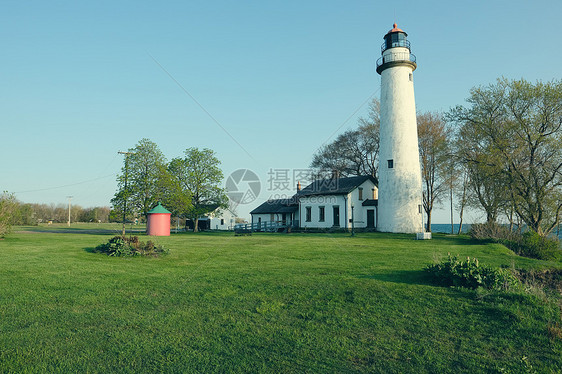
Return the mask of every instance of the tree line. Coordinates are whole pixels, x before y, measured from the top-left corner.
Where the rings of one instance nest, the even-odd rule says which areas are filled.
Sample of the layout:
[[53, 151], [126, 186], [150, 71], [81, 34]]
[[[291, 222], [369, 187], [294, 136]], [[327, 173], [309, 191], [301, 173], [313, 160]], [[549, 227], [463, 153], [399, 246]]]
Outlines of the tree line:
[[213, 150], [209, 149], [188, 148], [184, 152], [183, 157], [177, 157], [168, 162], [156, 143], [144, 137], [134, 147], [123, 153], [125, 158], [122, 170], [117, 178], [118, 188], [111, 202], [113, 208], [118, 215], [122, 215], [125, 219], [146, 218], [148, 212], [160, 201], [174, 216], [189, 219], [194, 222], [194, 231], [198, 231], [198, 222], [200, 218], [209, 213], [228, 207], [228, 199], [225, 189], [221, 187], [223, 176], [219, 160]]
[[[194, 231], [198, 230], [198, 220], [207, 214], [228, 208], [228, 199], [225, 189], [220, 186], [223, 176], [219, 161], [214, 151], [207, 149], [189, 148], [185, 150], [183, 157], [175, 157], [168, 163], [157, 144], [148, 139], [141, 139], [134, 147], [123, 153], [125, 158], [121, 173], [117, 176], [118, 188], [111, 201], [112, 207], [103, 207], [83, 208], [78, 205], [70, 205], [70, 222], [120, 222], [125, 220], [146, 219], [147, 214], [159, 201], [176, 217], [188, 219], [194, 221]], [[0, 237], [4, 236], [13, 225], [35, 225], [42, 222], [67, 222], [69, 215], [68, 204], [32, 204], [19, 202], [13, 194], [5, 192], [0, 195]]]
[[[6, 192], [0, 194], [0, 238], [8, 233], [12, 225], [37, 225], [38, 223], [47, 222], [64, 223], [68, 221], [69, 215], [68, 205], [62, 204], [50, 204], [24, 203], [16, 199], [14, 195]], [[94, 207], [84, 208], [78, 205], [71, 205], [70, 214], [71, 222], [101, 222], [105, 223], [111, 221], [111, 210], [109, 206], [101, 207]]]
[[[463, 215], [467, 207], [483, 212], [487, 222], [508, 222], [510, 226], [527, 227], [542, 236], [546, 236], [559, 225], [562, 208], [562, 81], [540, 82], [532, 83], [525, 80], [510, 80], [501, 77], [495, 83], [471, 89], [465, 105], [459, 105], [444, 113], [429, 112], [417, 114], [421, 169], [423, 184], [423, 205], [427, 220], [427, 230], [431, 227], [431, 214], [434, 208], [446, 200], [451, 203], [451, 218], [455, 200], [462, 229]], [[367, 118], [361, 118], [357, 128], [344, 132], [331, 143], [323, 146], [314, 154], [311, 167], [319, 169], [337, 170], [342, 176], [370, 174], [377, 179], [379, 129], [380, 125], [379, 103], [374, 99]]]

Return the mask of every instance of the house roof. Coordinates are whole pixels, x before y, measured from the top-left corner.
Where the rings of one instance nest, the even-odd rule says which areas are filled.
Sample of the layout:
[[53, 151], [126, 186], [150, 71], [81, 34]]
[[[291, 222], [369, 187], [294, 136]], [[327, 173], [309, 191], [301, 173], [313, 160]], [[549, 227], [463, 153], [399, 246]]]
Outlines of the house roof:
[[378, 206], [378, 199], [368, 199], [364, 201], [363, 200], [362, 206]]
[[324, 179], [315, 181], [297, 193], [298, 196], [325, 195], [333, 195], [348, 194], [369, 179], [375, 184], [376, 182], [375, 178], [371, 176], [355, 176], [353, 177]]
[[289, 199], [281, 199], [269, 200], [265, 202], [250, 212], [250, 214], [260, 214], [283, 213], [295, 213], [298, 209], [298, 201], [293, 198]]

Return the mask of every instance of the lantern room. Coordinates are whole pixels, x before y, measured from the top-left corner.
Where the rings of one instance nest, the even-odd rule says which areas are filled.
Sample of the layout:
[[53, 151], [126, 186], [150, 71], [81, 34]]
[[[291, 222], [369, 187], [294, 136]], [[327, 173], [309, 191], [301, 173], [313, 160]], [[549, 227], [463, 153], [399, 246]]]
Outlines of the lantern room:
[[407, 33], [402, 30], [398, 28], [396, 23], [393, 24], [393, 29], [389, 30], [389, 31], [384, 37], [385, 41], [381, 47], [381, 53], [390, 48], [399, 47], [404, 47], [410, 49], [410, 44], [407, 40]]

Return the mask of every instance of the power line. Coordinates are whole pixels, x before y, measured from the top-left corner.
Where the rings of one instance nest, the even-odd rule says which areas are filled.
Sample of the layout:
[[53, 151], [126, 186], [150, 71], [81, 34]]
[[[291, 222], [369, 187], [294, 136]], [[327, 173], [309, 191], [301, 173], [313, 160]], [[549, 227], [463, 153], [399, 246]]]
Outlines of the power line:
[[16, 194], [28, 193], [33, 192], [39, 192], [43, 191], [52, 190], [68, 187], [79, 185], [92, 182], [103, 179], [113, 176], [115, 176], [115, 173], [111, 174], [109, 174], [104, 176], [88, 180], [80, 182], [69, 184], [53, 187], [44, 188], [31, 190], [17, 191], [13, 192]]
[[212, 121], [222, 129], [224, 133], [225, 133], [245, 152], [252, 160], [257, 161], [237, 140], [231, 133], [227, 131], [211, 113], [207, 111], [205, 107], [197, 101], [195, 97], [189, 93], [175, 77], [171, 75], [171, 73], [166, 70], [164, 66], [157, 61], [148, 51], [147, 53], [150, 57], [161, 69], [163, 71], [167, 74], [185, 94], [190, 97], [192, 101], [202, 109]]

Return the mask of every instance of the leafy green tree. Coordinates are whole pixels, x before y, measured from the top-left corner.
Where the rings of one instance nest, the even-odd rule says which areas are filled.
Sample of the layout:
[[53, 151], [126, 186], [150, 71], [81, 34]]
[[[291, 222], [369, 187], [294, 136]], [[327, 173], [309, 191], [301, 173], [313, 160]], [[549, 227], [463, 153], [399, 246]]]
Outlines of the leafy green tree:
[[185, 152], [185, 157], [172, 159], [168, 167], [173, 183], [173, 192], [172, 197], [177, 203], [172, 205], [175, 212], [181, 213], [186, 217], [193, 220], [194, 224], [194, 231], [198, 232], [198, 224], [199, 218], [218, 209], [228, 207], [228, 198], [224, 188], [219, 187], [223, 178], [223, 174], [220, 168], [220, 162], [213, 151], [209, 149], [188, 148]]
[[511, 189], [511, 198], [515, 211], [531, 229], [541, 235], [547, 235], [558, 225], [562, 202], [562, 80], [545, 83], [539, 82], [535, 84], [523, 80], [509, 82], [506, 106], [510, 117], [509, 132], [512, 146], [503, 150], [502, 155], [507, 166], [507, 173]]
[[533, 84], [524, 80], [511, 81], [499, 78], [496, 84], [471, 89], [467, 107], [459, 106], [450, 112], [449, 117], [459, 124], [459, 153], [467, 167], [472, 193], [486, 211], [488, 221], [494, 221], [502, 207], [513, 209], [519, 218], [531, 229], [541, 235], [547, 235], [557, 226], [562, 207], [562, 81], [540, 82]]
[[109, 222], [108, 218], [110, 214], [110, 207], [94, 207], [90, 208], [82, 209], [79, 216], [78, 220], [82, 222]]
[[162, 202], [172, 214], [172, 216], [185, 218], [192, 207], [191, 200], [191, 190], [188, 189], [186, 183], [182, 182], [187, 179], [184, 174], [186, 172], [183, 168], [183, 159], [179, 158], [176, 158], [171, 160], [167, 167], [167, 172], [163, 184], [167, 186], [163, 195]]
[[469, 108], [458, 106], [449, 113], [449, 118], [459, 125], [456, 145], [457, 155], [464, 165], [468, 178], [467, 205], [476, 208], [481, 208], [485, 211], [487, 222], [496, 222], [502, 206], [508, 205], [507, 183], [505, 172], [497, 147], [498, 143], [505, 144], [507, 140], [507, 134], [505, 130], [507, 119], [504, 105], [505, 101], [505, 88], [504, 84], [485, 86], [471, 89], [470, 96], [466, 101], [470, 104]]
[[123, 207], [127, 206], [127, 213], [129, 212], [142, 215], [146, 217], [148, 211], [152, 209], [164, 196], [165, 191], [166, 171], [166, 160], [158, 145], [148, 139], [144, 138], [139, 141], [135, 147], [129, 149], [129, 154], [126, 154], [122, 172], [118, 177], [118, 190], [111, 202], [114, 208], [123, 212]]
[[11, 232], [12, 225], [16, 215], [18, 207], [18, 203], [13, 194], [7, 192], [3, 192], [0, 196], [0, 239]]

